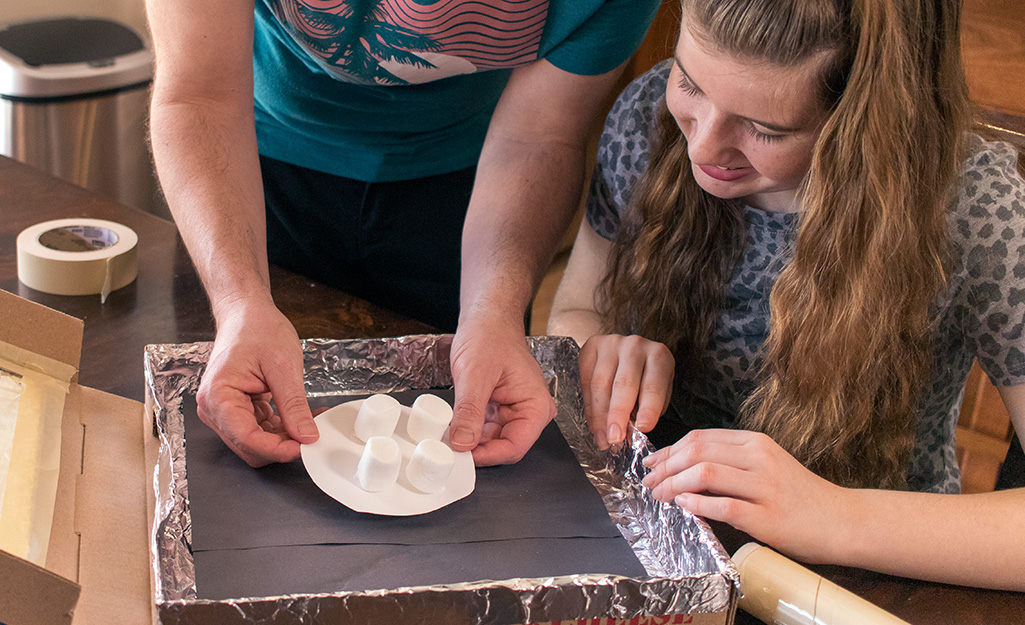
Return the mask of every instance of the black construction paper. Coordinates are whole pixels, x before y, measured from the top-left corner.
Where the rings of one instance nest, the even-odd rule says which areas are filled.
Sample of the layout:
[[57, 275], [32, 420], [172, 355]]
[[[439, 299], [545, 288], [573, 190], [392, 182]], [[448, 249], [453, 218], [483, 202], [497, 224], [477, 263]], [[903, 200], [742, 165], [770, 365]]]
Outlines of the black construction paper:
[[589, 573], [642, 577], [646, 574], [623, 538], [573, 538], [569, 539], [532, 539], [476, 543], [431, 545], [328, 545], [273, 547], [242, 550], [220, 550], [195, 553], [199, 598], [217, 600], [250, 597], [387, 589], [492, 580], [547, 577], [580, 573], [584, 565]]
[[[646, 573], [610, 519], [598, 493], [590, 484], [555, 424], [550, 424], [525, 458], [515, 465], [478, 468], [474, 493], [439, 510], [420, 516], [392, 517], [353, 512], [318, 489], [300, 461], [253, 470], [229, 450], [212, 430], [198, 420], [194, 396], [185, 396], [182, 407], [186, 428], [186, 463], [198, 597], [225, 598], [379, 588], [584, 573], [615, 574], [642, 578]], [[407, 407], [422, 392], [432, 392], [452, 403], [452, 389], [393, 393]], [[327, 407], [362, 397], [330, 397]]]

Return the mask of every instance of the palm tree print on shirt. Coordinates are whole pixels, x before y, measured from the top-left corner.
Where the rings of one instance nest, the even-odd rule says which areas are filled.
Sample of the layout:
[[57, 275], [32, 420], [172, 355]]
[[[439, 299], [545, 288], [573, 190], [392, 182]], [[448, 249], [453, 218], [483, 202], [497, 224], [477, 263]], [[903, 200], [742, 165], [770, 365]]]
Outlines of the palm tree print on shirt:
[[308, 29], [297, 29], [295, 34], [310, 48], [318, 52], [325, 64], [343, 71], [350, 79], [379, 84], [406, 84], [408, 83], [383, 67], [381, 62], [385, 60], [430, 69], [435, 66], [414, 52], [432, 52], [440, 49], [439, 44], [427, 36], [410, 29], [388, 23], [380, 0], [353, 0], [337, 3], [337, 12], [311, 6], [323, 3], [301, 1], [293, 3], [302, 22]]
[[541, 35], [547, 16], [548, 0], [363, 0], [267, 0], [275, 15], [295, 40], [324, 68], [339, 79], [365, 84], [400, 85], [439, 79], [456, 74], [501, 67], [516, 67], [536, 60]]

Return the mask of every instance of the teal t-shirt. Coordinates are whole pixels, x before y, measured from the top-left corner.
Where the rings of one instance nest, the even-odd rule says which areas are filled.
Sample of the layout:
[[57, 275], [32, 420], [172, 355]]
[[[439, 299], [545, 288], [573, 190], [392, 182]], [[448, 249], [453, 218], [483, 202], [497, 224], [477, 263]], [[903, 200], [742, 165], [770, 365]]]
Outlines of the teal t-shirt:
[[255, 16], [254, 67], [255, 116], [260, 153], [271, 158], [346, 177], [369, 181], [405, 180], [454, 171], [476, 164], [493, 110], [513, 68], [544, 58], [562, 70], [583, 76], [609, 72], [628, 58], [639, 46], [659, 6], [660, 0], [257, 0]]

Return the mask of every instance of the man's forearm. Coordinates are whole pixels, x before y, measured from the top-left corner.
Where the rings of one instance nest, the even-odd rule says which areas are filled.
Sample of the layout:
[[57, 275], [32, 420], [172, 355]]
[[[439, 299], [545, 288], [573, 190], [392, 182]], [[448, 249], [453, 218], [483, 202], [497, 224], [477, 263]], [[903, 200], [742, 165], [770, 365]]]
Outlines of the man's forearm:
[[211, 101], [176, 101], [161, 94], [158, 86], [154, 98], [151, 117], [153, 151], [160, 179], [172, 213], [207, 291], [216, 316], [233, 302], [245, 299], [270, 299], [262, 189], [251, 111], [239, 115], [238, 108]]
[[496, 318], [507, 324], [521, 318], [552, 258], [558, 244], [581, 200], [587, 142], [594, 120], [623, 67], [597, 76], [574, 75], [542, 60], [514, 71], [495, 111], [482, 152], [463, 235], [461, 302], [461, 325], [468, 315]]
[[483, 313], [512, 320], [521, 318], [545, 272], [579, 203], [583, 180], [584, 156], [582, 147], [564, 144], [530, 145], [508, 141], [494, 141], [486, 147], [479, 164], [477, 178], [463, 234], [461, 305], [462, 315]]
[[254, 0], [236, 0], [210, 3], [203, 0], [147, 0], [146, 4], [156, 61], [150, 124], [152, 147], [160, 181], [175, 220], [213, 305], [215, 315], [219, 315], [226, 302], [247, 298], [269, 297], [262, 191], [253, 118], [253, 87], [252, 68]]

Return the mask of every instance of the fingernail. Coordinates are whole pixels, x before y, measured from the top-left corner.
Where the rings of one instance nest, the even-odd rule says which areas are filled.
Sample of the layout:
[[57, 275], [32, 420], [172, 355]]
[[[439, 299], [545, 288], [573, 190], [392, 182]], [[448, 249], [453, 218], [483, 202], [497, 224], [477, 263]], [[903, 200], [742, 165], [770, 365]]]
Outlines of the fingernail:
[[469, 446], [474, 444], [474, 436], [472, 431], [467, 428], [459, 428], [450, 433], [450, 442], [456, 445], [463, 446]]
[[682, 508], [687, 509], [687, 505], [689, 501], [689, 495], [685, 494], [676, 495], [675, 502], [678, 506]]
[[620, 427], [616, 424], [611, 424], [608, 429], [608, 439], [610, 443], [619, 443], [622, 439], [622, 433]]
[[655, 455], [647, 455], [642, 460], [642, 464], [646, 467], [650, 468], [657, 464]]
[[318, 430], [313, 420], [303, 420], [298, 425], [298, 430], [300, 435], [305, 438], [315, 437], [318, 436]]

